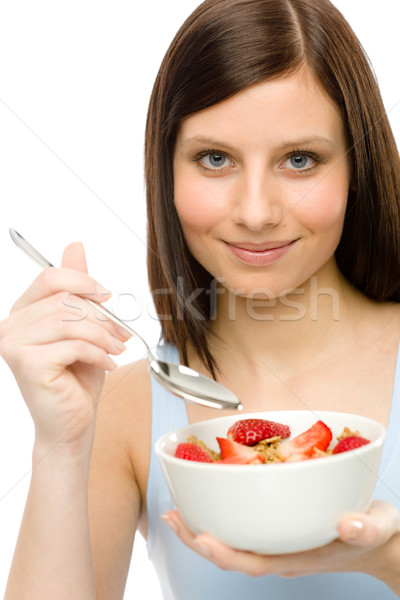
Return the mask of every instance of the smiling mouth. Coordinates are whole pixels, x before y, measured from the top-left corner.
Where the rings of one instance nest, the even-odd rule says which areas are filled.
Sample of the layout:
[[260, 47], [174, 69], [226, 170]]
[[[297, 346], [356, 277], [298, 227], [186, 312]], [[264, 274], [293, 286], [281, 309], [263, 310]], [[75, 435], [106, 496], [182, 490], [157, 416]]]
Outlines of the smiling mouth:
[[290, 252], [292, 247], [298, 242], [299, 238], [289, 240], [281, 240], [265, 242], [258, 244], [246, 242], [240, 242], [236, 243], [224, 242], [231, 255], [244, 264], [255, 267], [265, 267], [274, 263], [283, 258]]
[[283, 241], [278, 241], [259, 244], [244, 242], [237, 243], [229, 242], [224, 242], [229, 246], [248, 252], [260, 254], [266, 252], [283, 248], [292, 244], [298, 240], [296, 238], [295, 240]]

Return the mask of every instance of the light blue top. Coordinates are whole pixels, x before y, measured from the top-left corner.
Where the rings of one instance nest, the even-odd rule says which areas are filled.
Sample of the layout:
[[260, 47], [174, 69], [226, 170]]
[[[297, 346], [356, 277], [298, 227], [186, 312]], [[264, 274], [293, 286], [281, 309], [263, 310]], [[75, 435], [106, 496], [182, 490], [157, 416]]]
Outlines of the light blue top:
[[[239, 573], [221, 570], [186, 547], [161, 519], [161, 515], [174, 506], [154, 451], [155, 442], [163, 434], [188, 424], [185, 403], [152, 380], [152, 449], [147, 491], [147, 504], [149, 523], [147, 547], [149, 556], [159, 576], [164, 600], [339, 600], [394, 600], [399, 597], [384, 584], [371, 576], [358, 573], [324, 574], [287, 579], [273, 575], [254, 578]], [[386, 500], [400, 508], [400, 351], [397, 358], [391, 413], [377, 484], [374, 495], [376, 499]], [[157, 354], [166, 360], [179, 364], [179, 356], [175, 347], [167, 345], [159, 348]]]

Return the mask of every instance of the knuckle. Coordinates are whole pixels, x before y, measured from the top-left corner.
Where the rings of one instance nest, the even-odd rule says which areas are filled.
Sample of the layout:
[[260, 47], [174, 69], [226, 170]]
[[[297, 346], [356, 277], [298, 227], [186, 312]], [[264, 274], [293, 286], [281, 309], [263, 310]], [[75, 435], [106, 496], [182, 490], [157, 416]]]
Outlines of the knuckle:
[[67, 319], [67, 313], [57, 312], [59, 313], [55, 313], [48, 317], [46, 324], [50, 331], [57, 332], [62, 338], [66, 337], [68, 328]]
[[69, 328], [70, 324], [71, 324], [80, 319], [79, 315], [67, 310], [67, 309], [63, 307], [57, 314], [56, 317], [58, 321], [58, 325], [65, 331]]
[[73, 347], [76, 353], [80, 355], [81, 354], [88, 351], [87, 344], [87, 343], [80, 339], [74, 339], [72, 342]]
[[57, 300], [58, 306], [61, 306], [63, 310], [67, 315], [68, 313], [69, 320], [81, 320], [87, 317], [88, 313], [88, 309], [86, 304], [84, 300], [74, 294], [70, 292], [65, 291], [59, 293]]
[[96, 359], [98, 355], [99, 351], [95, 346], [83, 340], [79, 339], [75, 339], [71, 342], [72, 344], [73, 350], [75, 354], [80, 360], [84, 360], [85, 358], [90, 359]]
[[40, 286], [49, 291], [54, 290], [55, 278], [57, 269], [53, 267], [51, 268], [47, 268], [42, 271], [38, 276], [36, 281]]
[[72, 294], [64, 289], [53, 294], [53, 299], [56, 306], [57, 307], [69, 306], [70, 301]]

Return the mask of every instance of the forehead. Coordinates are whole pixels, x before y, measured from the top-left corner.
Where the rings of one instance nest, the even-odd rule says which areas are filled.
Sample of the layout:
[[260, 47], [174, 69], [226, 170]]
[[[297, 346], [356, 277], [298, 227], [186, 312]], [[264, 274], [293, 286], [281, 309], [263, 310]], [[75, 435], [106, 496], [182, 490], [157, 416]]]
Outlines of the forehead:
[[251, 141], [255, 143], [262, 138], [262, 144], [280, 145], [284, 138], [306, 139], [324, 136], [333, 140], [338, 144], [345, 141], [344, 125], [338, 109], [322, 87], [308, 71], [303, 70], [279, 79], [264, 81], [245, 89], [229, 99], [188, 117], [182, 123], [179, 130], [178, 142], [184, 143], [192, 138], [210, 137], [223, 140], [228, 143]]

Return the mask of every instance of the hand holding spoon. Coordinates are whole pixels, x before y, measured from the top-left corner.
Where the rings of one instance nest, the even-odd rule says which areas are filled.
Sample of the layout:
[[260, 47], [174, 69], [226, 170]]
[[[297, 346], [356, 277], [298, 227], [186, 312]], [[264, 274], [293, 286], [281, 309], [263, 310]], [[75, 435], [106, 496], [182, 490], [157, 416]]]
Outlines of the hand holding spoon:
[[[164, 387], [168, 390], [191, 403], [218, 409], [243, 409], [240, 400], [230, 390], [213, 380], [185, 366], [160, 360], [154, 355], [146, 341], [135, 331], [103, 306], [87, 298], [83, 299], [93, 307], [125, 330], [131, 335], [139, 339], [145, 347], [149, 358], [149, 370], [151, 375]], [[15, 244], [33, 259], [44, 269], [54, 266], [46, 259], [16, 231], [10, 228], [9, 233]]]

